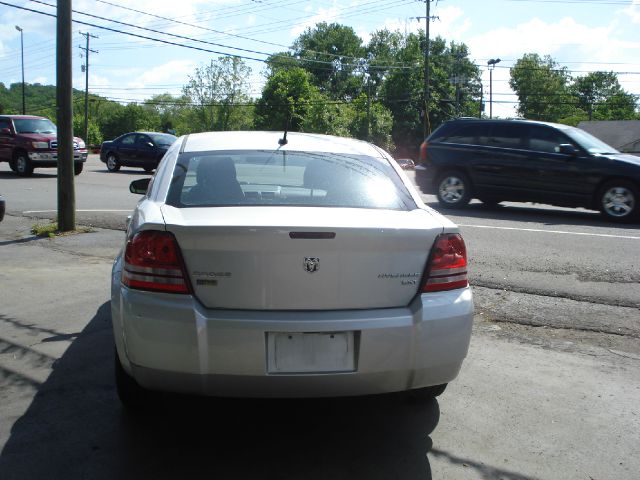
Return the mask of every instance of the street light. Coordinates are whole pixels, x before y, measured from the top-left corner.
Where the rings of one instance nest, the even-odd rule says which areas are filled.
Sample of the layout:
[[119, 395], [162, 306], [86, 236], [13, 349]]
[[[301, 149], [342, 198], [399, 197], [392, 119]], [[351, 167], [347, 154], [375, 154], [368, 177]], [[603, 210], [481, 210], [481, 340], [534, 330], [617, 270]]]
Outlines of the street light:
[[496, 64], [500, 62], [501, 61], [500, 57], [495, 59], [491, 59], [487, 62], [488, 68], [489, 66], [490, 78], [490, 118], [492, 118], [492, 76], [493, 68], [494, 70]]
[[25, 101], [25, 90], [24, 67], [24, 59], [23, 36], [23, 29], [16, 25], [16, 30], [20, 32], [21, 44], [21, 53], [22, 75], [22, 114], [24, 115], [26, 114]]

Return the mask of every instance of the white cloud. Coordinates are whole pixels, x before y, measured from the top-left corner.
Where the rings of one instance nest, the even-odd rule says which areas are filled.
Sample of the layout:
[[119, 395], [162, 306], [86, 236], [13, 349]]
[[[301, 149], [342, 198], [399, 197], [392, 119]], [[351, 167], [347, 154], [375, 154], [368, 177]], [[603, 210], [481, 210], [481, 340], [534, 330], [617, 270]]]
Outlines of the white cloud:
[[175, 83], [181, 82], [186, 83], [187, 76], [195, 71], [196, 64], [190, 60], [173, 60], [153, 68], [143, 73], [137, 78], [127, 83], [129, 87], [140, 88], [161, 84], [168, 82]]
[[634, 0], [631, 5], [621, 11], [624, 15], [628, 17], [632, 24], [640, 24], [640, 0]]
[[335, 7], [332, 7], [327, 9], [319, 8], [317, 14], [309, 19], [305, 22], [297, 25], [290, 31], [291, 36], [297, 37], [301, 34], [308, 28], [313, 28], [317, 23], [324, 22], [331, 23], [329, 22], [337, 21], [339, 17], [339, 8]]

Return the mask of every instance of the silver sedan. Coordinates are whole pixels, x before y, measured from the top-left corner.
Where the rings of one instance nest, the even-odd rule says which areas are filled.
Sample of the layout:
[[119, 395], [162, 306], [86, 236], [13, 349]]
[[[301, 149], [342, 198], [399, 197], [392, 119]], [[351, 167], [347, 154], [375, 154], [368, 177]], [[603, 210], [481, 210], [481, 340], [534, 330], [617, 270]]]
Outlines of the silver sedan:
[[187, 135], [178, 139], [164, 157], [153, 177], [132, 182], [131, 192], [144, 194], [131, 217], [124, 246], [113, 267], [111, 308], [116, 349], [116, 376], [118, 392], [124, 405], [132, 408], [147, 403], [155, 390], [232, 397], [310, 397], [362, 395], [406, 391], [429, 397], [439, 394], [457, 376], [468, 349], [472, 327], [473, 301], [467, 278], [467, 253], [457, 226], [425, 205], [392, 156], [374, 145], [357, 140], [313, 134], [262, 132], [218, 132]]

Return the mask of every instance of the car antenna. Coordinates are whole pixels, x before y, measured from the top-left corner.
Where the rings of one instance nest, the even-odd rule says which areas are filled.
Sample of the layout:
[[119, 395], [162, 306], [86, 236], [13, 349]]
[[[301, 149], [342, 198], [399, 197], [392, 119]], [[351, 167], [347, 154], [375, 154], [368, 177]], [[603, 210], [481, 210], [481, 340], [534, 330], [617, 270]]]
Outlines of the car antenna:
[[291, 115], [287, 116], [283, 138], [278, 139], [278, 143], [281, 147], [282, 146], [286, 145], [288, 143], [287, 136], [289, 126], [290, 118], [291, 120]]

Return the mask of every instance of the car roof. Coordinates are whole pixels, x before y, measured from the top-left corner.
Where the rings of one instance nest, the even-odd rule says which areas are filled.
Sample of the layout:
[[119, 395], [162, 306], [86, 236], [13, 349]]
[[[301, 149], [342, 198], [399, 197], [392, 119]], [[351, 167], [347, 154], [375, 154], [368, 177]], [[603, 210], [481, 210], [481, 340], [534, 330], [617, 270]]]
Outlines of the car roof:
[[356, 139], [317, 134], [294, 132], [287, 132], [287, 143], [281, 147], [278, 141], [284, 137], [284, 131], [227, 131], [223, 132], [210, 132], [191, 134], [181, 138], [183, 152], [193, 152], [219, 150], [268, 150], [313, 151], [384, 157], [382, 150], [369, 143]]
[[568, 125], [550, 122], [541, 121], [537, 120], [517, 119], [483, 119], [472, 117], [464, 117], [456, 119], [450, 120], [449, 123], [461, 123], [465, 122], [486, 123], [513, 124], [511, 123], [530, 124], [543, 125], [561, 129], [568, 129], [573, 127]]
[[19, 119], [48, 119], [47, 117], [28, 115], [8, 115], [2, 114], [1, 116], [0, 114], [0, 118]]

